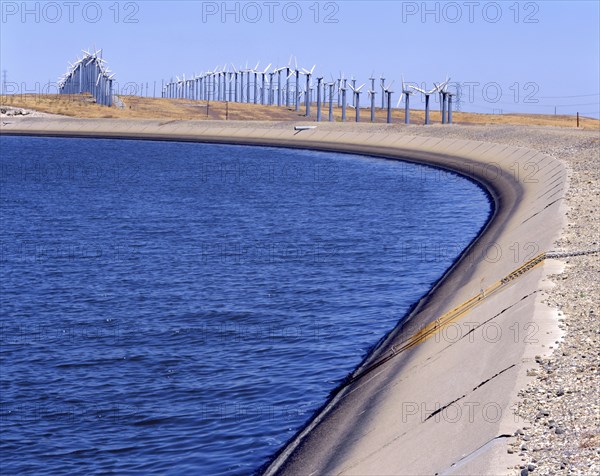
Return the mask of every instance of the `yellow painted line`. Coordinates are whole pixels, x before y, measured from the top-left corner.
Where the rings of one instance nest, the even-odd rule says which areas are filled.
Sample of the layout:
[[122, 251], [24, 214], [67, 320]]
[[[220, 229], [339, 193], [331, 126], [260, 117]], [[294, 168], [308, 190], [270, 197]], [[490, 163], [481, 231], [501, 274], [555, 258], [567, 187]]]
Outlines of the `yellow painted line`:
[[367, 368], [350, 378], [346, 383], [347, 385], [360, 378], [402, 352], [424, 342], [437, 334], [448, 325], [457, 321], [484, 300], [510, 284], [515, 279], [534, 268], [540, 265], [546, 258], [546, 253], [541, 253], [514, 270], [504, 278], [494, 283], [478, 294], [445, 313], [437, 319], [428, 324], [407, 339], [402, 343], [392, 346], [390, 354], [371, 365]]
[[507, 285], [517, 277], [539, 265], [543, 260], [544, 252], [524, 264], [512, 272], [503, 279], [491, 285], [481, 293], [473, 297], [451, 310], [447, 312], [437, 319], [424, 327], [400, 345], [392, 347], [392, 352], [398, 353], [417, 344], [425, 341], [434, 336], [451, 323], [456, 322], [470, 310], [482, 301]]

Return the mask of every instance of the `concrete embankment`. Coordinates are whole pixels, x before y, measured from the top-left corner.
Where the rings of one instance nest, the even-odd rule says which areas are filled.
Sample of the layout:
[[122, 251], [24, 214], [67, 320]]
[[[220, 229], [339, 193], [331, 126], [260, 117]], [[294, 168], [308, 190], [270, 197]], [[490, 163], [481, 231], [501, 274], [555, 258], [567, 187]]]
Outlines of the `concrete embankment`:
[[512, 409], [518, 389], [524, 386], [527, 369], [548, 342], [555, 341], [560, 336], [555, 316], [540, 300], [545, 275], [559, 267], [555, 260], [538, 260], [516, 277], [510, 274], [541, 253], [551, 250], [564, 222], [567, 175], [562, 162], [534, 150], [477, 141], [412, 136], [409, 128], [347, 130], [334, 124], [298, 133], [290, 126], [247, 123], [228, 124], [212, 123], [25, 118], [2, 126], [2, 133], [65, 136], [137, 138], [266, 145], [352, 152], [430, 164], [453, 170], [476, 180], [488, 190], [494, 201], [494, 215], [479, 237], [404, 321], [371, 353], [355, 373], [355, 379], [337, 392], [302, 432], [294, 437], [265, 471], [269, 474], [394, 474], [502, 474], [519, 461], [506, 452], [506, 440], [519, 426]]

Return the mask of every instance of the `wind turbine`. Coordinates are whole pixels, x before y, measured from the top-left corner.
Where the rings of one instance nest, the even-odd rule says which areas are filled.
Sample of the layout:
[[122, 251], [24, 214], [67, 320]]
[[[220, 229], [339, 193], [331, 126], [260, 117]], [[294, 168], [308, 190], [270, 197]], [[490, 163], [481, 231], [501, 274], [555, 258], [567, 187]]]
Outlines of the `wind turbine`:
[[392, 81], [388, 86], [383, 89], [384, 94], [386, 95], [387, 109], [387, 123], [391, 123], [392, 122], [391, 99], [391, 95], [394, 91], [390, 88], [393, 86], [394, 81]]
[[274, 97], [273, 88], [274, 82], [273, 78], [275, 74], [274, 72], [270, 72], [269, 75], [269, 88], [268, 101], [267, 101], [269, 105], [273, 105], [274, 101]]
[[223, 78], [223, 93], [221, 97], [221, 101], [227, 101], [227, 85], [230, 83], [227, 79], [228, 72], [227, 71], [227, 63], [225, 63], [225, 64], [221, 70], [221, 75]]
[[376, 93], [375, 88], [375, 78], [370, 76], [369, 80], [371, 81], [371, 88], [368, 92], [371, 98], [371, 122], [375, 122], [375, 97]]
[[[353, 90], [354, 91], [355, 91], [356, 85], [356, 80], [352, 75], [351, 80], [351, 85], [350, 85]], [[353, 95], [352, 102], [352, 106], [355, 107], [356, 107], [355, 96], [356, 95]]]
[[425, 99], [425, 125], [430, 125], [429, 110], [429, 103], [430, 95], [438, 91], [437, 88], [435, 88], [429, 91], [426, 91], [422, 89], [415, 86], [410, 85], [409, 88], [410, 87], [416, 91], [417, 91], [424, 95]]
[[402, 100], [402, 96], [405, 96], [405, 124], [410, 124], [410, 112], [409, 99], [411, 94], [413, 94], [413, 91], [407, 88], [405, 84], [403, 76], [402, 77], [402, 91], [400, 97], [398, 101], [397, 107], [399, 107]]
[[[262, 74], [261, 93], [261, 99], [260, 103], [264, 105], [264, 99], [265, 81], [265, 77], [267, 73], [271, 66], [271, 62], [260, 74]], [[256, 95], [256, 84], [255, 87], [255, 96], [254, 100], [256, 105], [257, 100]], [[256, 74], [255, 72], [255, 76], [256, 78]]]
[[323, 77], [317, 77], [317, 122], [321, 122], [321, 83], [323, 79]]
[[[260, 63], [260, 61], [252, 71], [254, 75], [253, 96], [253, 100], [254, 104], [257, 104], [258, 100], [258, 93], [257, 95], [258, 87], [258, 73], [259, 75], [258, 67]], [[269, 67], [271, 66], [269, 63]]]
[[[235, 77], [233, 71], [232, 73], [231, 71], [227, 73], [228, 77], [227, 81], [229, 85], [228, 92], [228, 101], [232, 103], [233, 93], [233, 89], [237, 87], [234, 81]], [[234, 82], [232, 87], [230, 83]]]
[[213, 72], [214, 77], [215, 91], [215, 101], [226, 101], [226, 82], [222, 79], [226, 76], [222, 69], [218, 70], [218, 69]]
[[453, 123], [452, 118], [452, 108], [453, 102], [452, 98], [456, 95], [458, 98], [459, 92], [458, 86], [455, 93], [449, 91], [447, 92], [448, 100], [448, 109], [447, 114], [448, 124], [452, 124]]
[[385, 102], [386, 98], [385, 95], [386, 91], [385, 84], [385, 79], [382, 72], [382, 74], [380, 78], [380, 85], [382, 92], [381, 109], [383, 110], [385, 107]]
[[282, 100], [282, 91], [281, 76], [281, 72], [287, 68], [285, 67], [279, 67], [274, 70], [274, 71], [277, 75], [277, 106], [281, 106]]
[[238, 85], [237, 87], [238, 81], [238, 75], [239, 73], [235, 66], [236, 65], [231, 64], [232, 68], [233, 68], [234, 86], [234, 102], [238, 103]]
[[310, 106], [311, 102], [310, 93], [310, 78], [316, 66], [317, 65], [313, 65], [312, 69], [310, 71], [302, 67], [303, 71], [303, 72], [306, 76], [306, 101], [305, 99], [306, 107], [306, 117], [310, 117]]
[[325, 85], [329, 86], [329, 114], [328, 116], [329, 122], [333, 122], [333, 107], [334, 87], [337, 81], [335, 81], [332, 76], [332, 82]]
[[340, 90], [341, 92], [342, 81], [344, 80], [344, 76], [343, 72], [340, 71], [340, 75], [338, 81], [338, 107], [341, 107], [341, 96], [339, 93]]
[[295, 57], [296, 63], [296, 68], [294, 73], [296, 78], [296, 83], [295, 96], [296, 96], [295, 109], [297, 111], [299, 111], [300, 101], [300, 83], [299, 85], [300, 77], [300, 72], [297, 65], [297, 61]]
[[441, 105], [442, 109], [441, 113], [442, 117], [442, 124], [446, 124], [446, 105], [448, 94], [447, 88], [449, 82], [451, 78], [447, 77], [446, 81], [438, 85], [435, 82], [434, 85], [439, 93], [441, 98]]
[[354, 85], [349, 85], [352, 90], [353, 90], [354, 94], [354, 99], [356, 114], [356, 122], [360, 122], [360, 97], [361, 89], [365, 86], [364, 82], [362, 85], [357, 88], [354, 87]]
[[286, 70], [287, 77], [286, 78], [286, 98], [285, 103], [286, 107], [290, 107], [289, 88], [290, 84], [289, 79], [291, 77], [292, 73], [291, 65], [292, 55], [290, 55], [290, 58], [287, 65]]
[[240, 73], [240, 103], [244, 103], [244, 74], [246, 71], [248, 67], [246, 61], [246, 68], [244, 69], [243, 70], [241, 66], [239, 71]]
[[342, 79], [339, 87], [339, 91], [341, 94], [342, 119], [342, 122], [345, 122], [346, 118], [346, 89], [347, 91], [346, 84], [346, 80]]
[[254, 100], [256, 100], [256, 71], [259, 65], [259, 63], [257, 63], [255, 67], [255, 68], [247, 70], [248, 75], [247, 76], [247, 103], [250, 103], [251, 92], [250, 94], [251, 88], [250, 73], [254, 72], [255, 77], [254, 86], [254, 93], [255, 95]]

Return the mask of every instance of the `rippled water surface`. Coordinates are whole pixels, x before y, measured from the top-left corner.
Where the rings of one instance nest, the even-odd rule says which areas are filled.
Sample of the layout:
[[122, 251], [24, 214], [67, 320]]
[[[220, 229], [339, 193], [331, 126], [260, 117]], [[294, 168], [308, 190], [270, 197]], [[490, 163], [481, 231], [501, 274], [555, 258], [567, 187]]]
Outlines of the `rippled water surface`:
[[3, 474], [252, 474], [304, 424], [364, 355], [436, 281], [485, 223], [491, 209], [487, 196], [478, 186], [453, 174], [411, 164], [357, 156], [270, 148], [163, 142], [0, 137], [1, 171], [1, 428], [0, 460]]

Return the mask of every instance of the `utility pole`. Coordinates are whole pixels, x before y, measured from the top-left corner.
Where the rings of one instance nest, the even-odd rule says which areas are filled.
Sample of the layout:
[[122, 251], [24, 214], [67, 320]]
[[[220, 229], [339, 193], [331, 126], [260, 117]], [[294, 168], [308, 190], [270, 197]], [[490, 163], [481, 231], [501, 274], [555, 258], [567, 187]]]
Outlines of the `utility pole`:
[[3, 80], [2, 85], [2, 94], [6, 94], [7, 75], [7, 71], [5, 68], [2, 72], [2, 76]]

